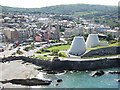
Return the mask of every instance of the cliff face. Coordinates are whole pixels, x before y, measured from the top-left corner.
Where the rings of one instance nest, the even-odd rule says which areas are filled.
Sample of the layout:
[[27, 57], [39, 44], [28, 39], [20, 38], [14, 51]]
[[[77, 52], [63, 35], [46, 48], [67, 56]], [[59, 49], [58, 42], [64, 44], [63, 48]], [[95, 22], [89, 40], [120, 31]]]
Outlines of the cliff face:
[[81, 56], [82, 58], [86, 57], [99, 56], [113, 55], [120, 54], [120, 46], [115, 47], [117, 46], [113, 47], [110, 47], [97, 49], [96, 50], [92, 50], [88, 52]]

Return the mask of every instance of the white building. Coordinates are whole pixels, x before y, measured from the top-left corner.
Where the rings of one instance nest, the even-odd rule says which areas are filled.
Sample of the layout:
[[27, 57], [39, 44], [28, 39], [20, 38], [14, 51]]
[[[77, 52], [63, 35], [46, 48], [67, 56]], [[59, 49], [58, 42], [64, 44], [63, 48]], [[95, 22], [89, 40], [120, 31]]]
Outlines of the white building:
[[78, 26], [77, 26], [73, 28], [65, 28], [64, 36], [65, 38], [69, 38], [74, 35], [76, 36], [81, 35], [82, 37], [83, 33], [84, 27], [80, 25]]
[[65, 38], [69, 38], [74, 35], [73, 30], [72, 28], [65, 28], [64, 35]]
[[77, 27], [73, 28], [74, 29], [73, 32], [75, 35], [81, 35], [82, 37], [84, 28], [82, 25], [78, 25], [80, 26], [75, 26]]
[[77, 36], [75, 37], [74, 38], [71, 45], [69, 52], [69, 54], [79, 56], [83, 54], [84, 52], [85, 54], [86, 48], [84, 37]]
[[42, 23], [47, 24], [51, 21], [50, 20], [49, 18], [42, 18], [42, 17], [37, 20]]
[[98, 46], [100, 41], [99, 42], [98, 34], [89, 34], [89, 35], [86, 41], [86, 47], [89, 48], [93, 47]]
[[84, 27], [84, 34], [94, 34], [98, 32], [96, 30], [95, 27], [89, 26], [88, 27]]

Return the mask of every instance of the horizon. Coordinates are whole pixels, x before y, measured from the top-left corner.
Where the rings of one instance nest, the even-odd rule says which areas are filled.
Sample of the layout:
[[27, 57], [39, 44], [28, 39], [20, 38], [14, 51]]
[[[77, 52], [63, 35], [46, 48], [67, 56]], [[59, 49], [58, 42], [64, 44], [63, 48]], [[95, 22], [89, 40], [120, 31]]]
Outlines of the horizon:
[[[115, 1], [111, 0], [103, 0], [105, 1], [101, 0], [103, 1], [93, 0], [90, 1], [86, 0], [71, 0], [68, 2], [61, 0], [63, 1], [59, 0], [48, 0], [52, 2], [47, 3], [49, 2], [46, 0], [43, 1], [39, 0], [34, 1], [32, 0], [28, 0], [30, 1], [26, 0], [25, 1], [23, 0], [18, 1], [20, 0], [15, 1], [17, 0], [0, 0], [0, 5], [3, 6], [11, 7], [22, 8], [39, 8], [53, 6], [60, 5], [64, 5], [79, 4], [85, 4], [94, 5], [98, 5], [113, 6], [118, 6], [119, 0], [113, 0]], [[28, 3], [29, 1], [29, 5]]]

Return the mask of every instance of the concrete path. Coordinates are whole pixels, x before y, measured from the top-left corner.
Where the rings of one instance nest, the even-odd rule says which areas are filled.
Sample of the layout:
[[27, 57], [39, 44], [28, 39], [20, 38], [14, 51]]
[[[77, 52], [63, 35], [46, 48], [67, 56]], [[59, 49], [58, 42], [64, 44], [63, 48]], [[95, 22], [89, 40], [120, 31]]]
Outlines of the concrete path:
[[64, 58], [60, 60], [63, 61], [67, 61], [65, 60], [74, 61], [84, 61], [97, 60], [106, 58], [110, 59], [108, 58], [120, 58], [120, 56], [118, 55], [114, 56], [105, 57], [97, 58], [91, 58], [83, 59], [76, 57]]

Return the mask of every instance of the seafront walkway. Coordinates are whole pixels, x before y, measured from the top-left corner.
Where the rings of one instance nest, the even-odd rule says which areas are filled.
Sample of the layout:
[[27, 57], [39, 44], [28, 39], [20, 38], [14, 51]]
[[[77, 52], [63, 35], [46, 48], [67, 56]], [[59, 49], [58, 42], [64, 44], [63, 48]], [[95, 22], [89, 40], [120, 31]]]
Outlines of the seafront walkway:
[[108, 59], [116, 58], [120, 58], [120, 55], [116, 55], [114, 56], [110, 56], [106, 57], [108, 56], [104, 57], [96, 58], [91, 58], [83, 59], [79, 57], [75, 57], [65, 58], [61, 58], [61, 61], [67, 61], [65, 60], [70, 61], [85, 61], [98, 60], [107, 58]]

